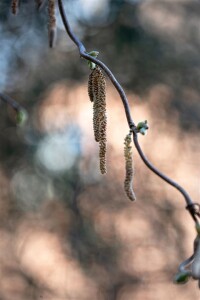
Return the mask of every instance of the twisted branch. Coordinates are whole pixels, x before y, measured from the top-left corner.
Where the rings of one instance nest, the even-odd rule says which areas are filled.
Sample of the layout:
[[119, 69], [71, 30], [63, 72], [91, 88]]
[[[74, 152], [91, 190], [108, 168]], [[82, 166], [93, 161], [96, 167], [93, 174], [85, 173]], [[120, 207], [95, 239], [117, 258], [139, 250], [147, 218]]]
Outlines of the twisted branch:
[[73, 32], [71, 28], [65, 13], [63, 5], [62, 0], [58, 0], [58, 4], [60, 13], [65, 29], [67, 33], [71, 39], [77, 46], [81, 57], [96, 64], [97, 65], [102, 68], [109, 78], [118, 92], [122, 101], [124, 108], [128, 124], [130, 129], [133, 133], [133, 140], [136, 148], [142, 160], [149, 169], [163, 180], [176, 189], [181, 193], [184, 198], [187, 205], [186, 207], [190, 213], [194, 221], [198, 223], [197, 215], [198, 215], [193, 202], [191, 198], [184, 188], [161, 172], [155, 167], [152, 164], [146, 157], [141, 148], [138, 141], [138, 133], [137, 128], [131, 116], [129, 103], [125, 93], [122, 87], [108, 67], [102, 62], [96, 58], [88, 54], [84, 45], [76, 36]]

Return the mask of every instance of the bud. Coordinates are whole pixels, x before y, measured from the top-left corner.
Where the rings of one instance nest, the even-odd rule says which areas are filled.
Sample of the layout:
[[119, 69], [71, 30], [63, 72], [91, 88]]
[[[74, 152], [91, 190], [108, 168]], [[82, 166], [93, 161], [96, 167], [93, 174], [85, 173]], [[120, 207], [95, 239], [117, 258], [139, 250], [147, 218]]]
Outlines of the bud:
[[99, 53], [98, 51], [92, 51], [88, 53], [88, 55], [92, 56], [96, 58], [97, 58], [97, 57]]
[[149, 127], [147, 123], [147, 120], [141, 122], [139, 122], [137, 126], [137, 128], [138, 132], [142, 134], [143, 135], [145, 135], [146, 134], [148, 129], [149, 129]]
[[96, 64], [90, 61], [88, 61], [88, 65], [91, 70], [94, 70], [96, 68]]
[[174, 283], [177, 284], [183, 284], [187, 283], [190, 277], [190, 272], [188, 271], [182, 271], [184, 272], [180, 272], [175, 275], [174, 279]]

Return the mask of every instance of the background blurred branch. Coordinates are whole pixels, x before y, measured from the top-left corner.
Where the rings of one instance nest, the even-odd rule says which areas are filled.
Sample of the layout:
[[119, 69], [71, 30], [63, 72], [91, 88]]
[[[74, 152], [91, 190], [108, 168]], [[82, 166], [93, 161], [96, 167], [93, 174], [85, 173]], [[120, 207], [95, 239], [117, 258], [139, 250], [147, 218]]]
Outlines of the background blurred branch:
[[4, 102], [10, 106], [17, 111], [20, 111], [25, 109], [16, 101], [10, 97], [2, 93], [0, 93], [0, 100]]

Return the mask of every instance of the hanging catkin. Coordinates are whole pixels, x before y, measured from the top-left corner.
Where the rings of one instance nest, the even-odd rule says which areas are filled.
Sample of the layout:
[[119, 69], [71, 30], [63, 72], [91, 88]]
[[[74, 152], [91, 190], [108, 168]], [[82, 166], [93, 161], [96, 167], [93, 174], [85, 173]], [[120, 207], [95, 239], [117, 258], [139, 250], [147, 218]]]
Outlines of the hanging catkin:
[[132, 152], [131, 141], [132, 143], [131, 137], [131, 133], [129, 133], [125, 138], [125, 143], [124, 141], [125, 146], [124, 149], [125, 165], [126, 175], [124, 183], [124, 189], [128, 198], [133, 201], [137, 199], [136, 198], [135, 193], [134, 193], [132, 184], [134, 171], [133, 168]]
[[90, 101], [93, 102], [94, 100], [94, 96], [93, 83], [94, 71], [96, 70], [92, 70], [92, 71], [89, 76], [88, 83], [88, 93]]
[[95, 139], [95, 141], [99, 142], [99, 150], [100, 166], [100, 170], [102, 174], [106, 174], [106, 131], [107, 126], [106, 105], [106, 83], [105, 78], [101, 70], [97, 65], [94, 70], [91, 73], [89, 77], [88, 86], [88, 91], [89, 97], [91, 102], [93, 102], [93, 127]]
[[107, 122], [106, 117], [105, 115], [105, 119], [102, 121], [100, 133], [101, 137], [99, 144], [99, 150], [100, 166], [100, 170], [102, 174], [106, 174], [107, 173], [106, 164], [106, 133], [106, 128]]
[[19, 0], [12, 0], [11, 5], [11, 10], [12, 14], [16, 15], [18, 11], [19, 5]]
[[48, 0], [48, 8], [49, 22], [48, 26], [49, 38], [49, 47], [52, 48], [54, 46], [56, 37], [56, 25], [55, 8], [55, 0]]

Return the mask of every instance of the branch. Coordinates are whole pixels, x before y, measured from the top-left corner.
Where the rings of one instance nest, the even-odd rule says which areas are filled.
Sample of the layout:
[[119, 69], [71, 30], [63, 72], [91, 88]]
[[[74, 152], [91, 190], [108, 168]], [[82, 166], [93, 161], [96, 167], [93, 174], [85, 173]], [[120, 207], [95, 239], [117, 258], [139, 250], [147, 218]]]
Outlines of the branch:
[[16, 114], [15, 119], [17, 125], [21, 127], [22, 126], [25, 124], [28, 118], [28, 116], [27, 112], [24, 108], [23, 106], [22, 106], [17, 102], [15, 100], [4, 94], [0, 93], [0, 102], [1, 100], [5, 103], [12, 107]]
[[24, 109], [20, 104], [10, 97], [2, 93], [0, 93], [0, 100], [1, 100], [12, 107], [12, 108], [18, 112], [22, 110], [24, 110]]
[[199, 218], [199, 209], [196, 209], [198, 205], [194, 203], [189, 195], [184, 188], [174, 181], [162, 173], [155, 167], [149, 161], [146, 157], [141, 148], [138, 141], [138, 133], [137, 128], [131, 116], [129, 103], [125, 93], [122, 87], [108, 67], [102, 62], [96, 58], [88, 54], [83, 44], [76, 36], [73, 32], [71, 28], [67, 18], [63, 7], [62, 0], [58, 0], [58, 4], [60, 13], [65, 29], [67, 33], [71, 39], [77, 46], [81, 57], [85, 59], [94, 63], [103, 69], [111, 81], [118, 92], [122, 101], [124, 108], [128, 124], [130, 129], [133, 133], [133, 140], [136, 148], [141, 158], [147, 167], [154, 173], [181, 193], [185, 200], [187, 205], [186, 207], [189, 211], [194, 221], [198, 223], [197, 215]]

